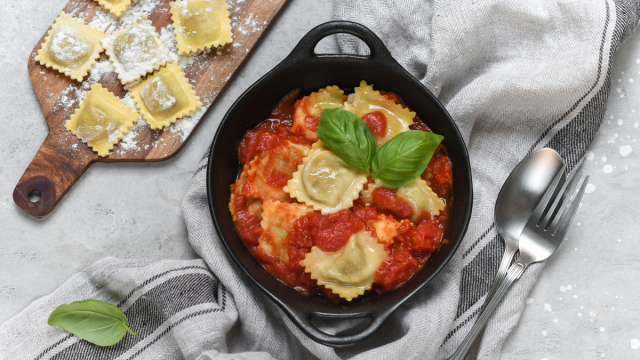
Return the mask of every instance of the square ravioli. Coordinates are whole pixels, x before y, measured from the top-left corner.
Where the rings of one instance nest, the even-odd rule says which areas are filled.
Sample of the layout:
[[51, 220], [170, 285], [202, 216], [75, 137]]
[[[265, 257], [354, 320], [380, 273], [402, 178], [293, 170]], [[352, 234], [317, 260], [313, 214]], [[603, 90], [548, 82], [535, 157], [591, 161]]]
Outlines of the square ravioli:
[[65, 124], [65, 128], [89, 145], [100, 156], [107, 156], [117, 142], [138, 118], [138, 114], [130, 107], [126, 105], [117, 97], [104, 88], [98, 83], [92, 85], [90, 90], [77, 110]]
[[176, 38], [178, 53], [181, 54], [193, 52], [230, 43], [232, 38], [230, 15], [226, 1], [222, 0], [178, 0], [170, 3], [173, 23]]
[[98, 58], [103, 49], [99, 41], [107, 35], [95, 29], [78, 19], [73, 18], [72, 16], [61, 12], [55, 21], [45, 40], [34, 59], [49, 68], [52, 68], [78, 81], [82, 81]]
[[202, 105], [192, 86], [187, 79], [180, 66], [176, 63], [172, 63], [149, 76], [144, 80], [132, 87], [130, 91], [141, 114], [153, 129], [161, 129], [170, 124], [196, 110]]
[[120, 17], [123, 13], [127, 11], [131, 5], [136, 1], [134, 0], [95, 0], [103, 7], [111, 13], [117, 17]]
[[145, 17], [135, 21], [123, 30], [118, 32], [114, 32], [111, 36], [103, 39], [102, 42], [120, 80], [123, 85], [134, 81], [166, 64], [170, 58], [168, 49], [161, 41], [155, 28], [149, 20]]

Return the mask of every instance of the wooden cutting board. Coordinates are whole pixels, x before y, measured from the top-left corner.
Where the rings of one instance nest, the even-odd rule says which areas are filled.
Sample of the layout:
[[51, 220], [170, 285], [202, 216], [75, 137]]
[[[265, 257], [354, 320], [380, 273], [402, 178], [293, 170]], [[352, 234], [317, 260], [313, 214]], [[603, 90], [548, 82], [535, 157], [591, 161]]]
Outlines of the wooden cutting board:
[[[83, 92], [83, 84], [33, 60], [46, 36], [46, 32], [36, 45], [28, 60], [28, 69], [33, 86], [49, 127], [48, 135], [16, 186], [13, 195], [15, 203], [29, 214], [39, 217], [49, 214], [83, 173], [95, 162], [149, 162], [166, 160], [176, 155], [184, 146], [257, 42], [288, 0], [246, 0], [242, 1], [228, 1], [232, 22], [233, 42], [204, 54], [181, 61], [185, 73], [203, 104], [204, 111], [188, 120], [183, 119], [162, 130], [153, 130], [146, 124], [139, 124], [132, 129], [125, 142], [121, 140], [107, 157], [100, 157], [74, 135], [64, 128], [64, 124], [77, 109]], [[94, 0], [71, 0], [62, 11], [84, 20], [86, 24], [114, 27], [118, 24], [109, 25], [107, 12]], [[169, 0], [138, 0], [129, 11], [128, 15], [145, 13], [159, 32], [172, 23]], [[114, 72], [106, 72], [97, 81], [117, 96], [124, 97], [126, 92]], [[98, 62], [108, 61], [107, 55], [103, 52]], [[85, 79], [84, 89], [91, 80], [91, 71]], [[33, 202], [28, 199], [39, 193], [41, 198]], [[165, 34], [172, 28], [162, 30]]]

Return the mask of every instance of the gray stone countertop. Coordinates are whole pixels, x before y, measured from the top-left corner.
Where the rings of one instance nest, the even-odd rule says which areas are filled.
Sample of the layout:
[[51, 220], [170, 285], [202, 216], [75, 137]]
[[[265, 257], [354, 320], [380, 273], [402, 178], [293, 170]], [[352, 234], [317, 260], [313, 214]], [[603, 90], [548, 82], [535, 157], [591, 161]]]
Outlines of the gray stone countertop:
[[[231, 104], [245, 89], [285, 57], [303, 34], [316, 25], [331, 19], [333, 4], [329, 1], [295, 0], [289, 3], [181, 153], [170, 160], [158, 163], [96, 164], [87, 171], [51, 214], [41, 220], [31, 217], [15, 206], [12, 197], [14, 187], [46, 136], [48, 129], [25, 67], [29, 53], [68, 0], [30, 1], [7, 0], [0, 3], [4, 21], [0, 38], [0, 115], [3, 129], [0, 135], [0, 323], [17, 313], [35, 299], [51, 292], [75, 272], [103, 257], [163, 259], [168, 258], [193, 258], [181, 212], [180, 201], [199, 160], [211, 141], [218, 122]], [[640, 131], [638, 124], [640, 117], [640, 34], [636, 33], [622, 47], [614, 61], [610, 100], [605, 118], [582, 169], [591, 176], [591, 186], [565, 242], [547, 265], [528, 299], [520, 323], [504, 344], [502, 359], [623, 359], [640, 358], [640, 286], [640, 206], [640, 193], [636, 182], [640, 177]], [[319, 45], [319, 52], [338, 52], [335, 39], [329, 38]]]

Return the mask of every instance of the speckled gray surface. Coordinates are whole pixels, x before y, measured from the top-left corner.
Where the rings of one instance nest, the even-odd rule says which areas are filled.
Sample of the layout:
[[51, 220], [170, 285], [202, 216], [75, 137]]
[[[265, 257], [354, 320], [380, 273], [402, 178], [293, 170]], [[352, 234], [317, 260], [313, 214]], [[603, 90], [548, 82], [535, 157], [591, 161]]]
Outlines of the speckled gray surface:
[[[314, 26], [331, 19], [331, 1], [291, 0], [270, 30], [182, 152], [169, 161], [149, 164], [96, 164], [89, 169], [50, 215], [37, 220], [16, 207], [12, 198], [13, 188], [46, 136], [48, 129], [27, 73], [26, 62], [28, 55], [67, 0], [32, 1], [6, 0], [0, 3], [0, 11], [7, 19], [0, 36], [0, 113], [3, 129], [0, 133], [0, 296], [0, 323], [14, 315], [33, 300], [50, 292], [76, 271], [104, 256], [124, 258], [190, 258], [194, 256], [188, 244], [180, 207], [180, 200], [198, 161], [212, 139], [217, 123], [237, 96], [286, 56], [301, 36]], [[591, 175], [590, 193], [586, 195], [567, 240], [549, 262], [531, 293], [520, 323], [504, 345], [502, 359], [583, 359], [600, 358], [625, 359], [640, 358], [640, 308], [637, 304], [640, 297], [640, 235], [637, 181], [640, 177], [640, 130], [638, 126], [640, 117], [640, 34], [634, 34], [623, 46], [614, 62], [611, 95], [605, 119], [582, 169]], [[337, 49], [335, 40], [322, 41], [318, 49], [333, 52]]]

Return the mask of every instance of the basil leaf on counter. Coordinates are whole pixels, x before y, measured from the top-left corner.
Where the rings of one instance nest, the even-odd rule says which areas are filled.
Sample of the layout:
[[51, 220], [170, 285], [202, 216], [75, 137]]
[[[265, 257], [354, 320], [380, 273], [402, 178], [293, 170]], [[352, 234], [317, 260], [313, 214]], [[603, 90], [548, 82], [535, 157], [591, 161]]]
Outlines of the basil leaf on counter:
[[408, 184], [416, 179], [424, 171], [437, 147], [442, 140], [443, 136], [428, 132], [415, 130], [412, 130], [398, 134], [380, 148], [372, 162], [372, 177], [381, 181], [384, 185], [394, 188], [400, 187]]
[[128, 321], [124, 313], [117, 307], [109, 303], [91, 299], [61, 305], [54, 310], [49, 317], [48, 324], [52, 326], [58, 326], [79, 337], [94, 344], [101, 346], [110, 346], [119, 342], [127, 332], [136, 335], [129, 327]]
[[318, 127], [318, 136], [322, 143], [351, 167], [370, 173], [372, 161], [377, 151], [377, 142], [375, 137], [366, 124], [356, 115], [348, 111], [338, 108], [333, 109], [325, 109], [321, 115]]

